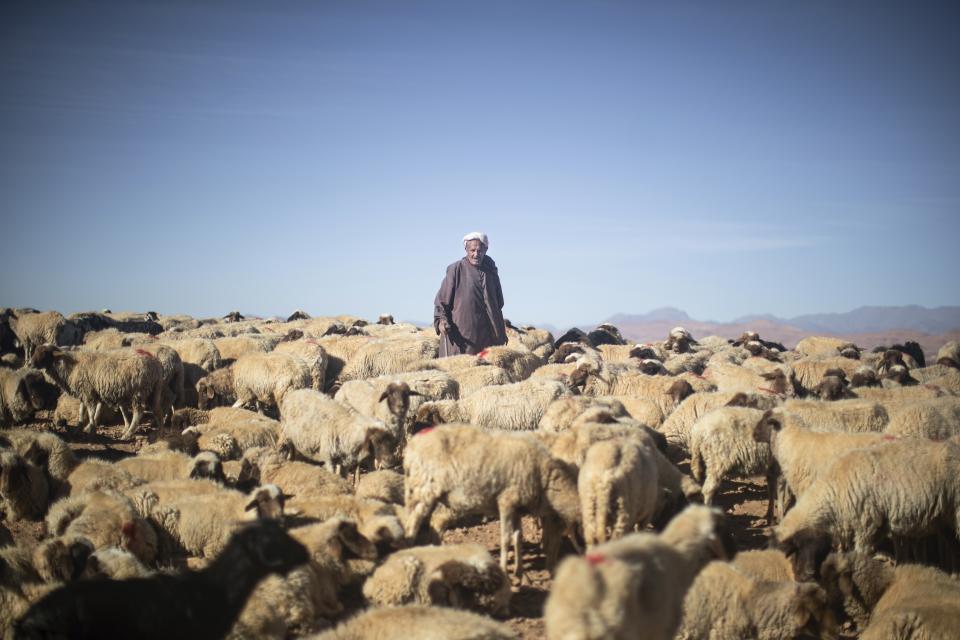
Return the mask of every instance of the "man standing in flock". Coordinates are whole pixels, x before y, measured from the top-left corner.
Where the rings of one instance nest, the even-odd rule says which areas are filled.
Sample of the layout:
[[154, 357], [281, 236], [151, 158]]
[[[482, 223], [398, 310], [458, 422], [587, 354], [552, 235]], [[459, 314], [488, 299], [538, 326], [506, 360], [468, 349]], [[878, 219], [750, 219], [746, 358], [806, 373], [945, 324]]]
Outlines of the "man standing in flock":
[[488, 235], [480, 232], [472, 232], [463, 237], [465, 257], [447, 267], [446, 274], [434, 301], [434, 327], [441, 339], [440, 357], [462, 354], [477, 354], [488, 346], [506, 344], [507, 340], [502, 310], [504, 301], [496, 264], [486, 253], [489, 245]]

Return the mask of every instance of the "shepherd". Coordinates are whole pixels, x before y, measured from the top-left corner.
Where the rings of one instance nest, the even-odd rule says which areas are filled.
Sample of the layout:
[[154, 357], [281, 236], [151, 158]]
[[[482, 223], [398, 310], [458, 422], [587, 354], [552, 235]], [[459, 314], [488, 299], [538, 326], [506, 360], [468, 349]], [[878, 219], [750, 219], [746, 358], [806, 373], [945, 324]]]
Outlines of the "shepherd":
[[497, 268], [493, 259], [486, 255], [489, 245], [488, 235], [481, 232], [471, 232], [463, 237], [465, 256], [447, 267], [446, 274], [434, 299], [434, 328], [441, 339], [440, 357], [464, 354], [476, 355], [489, 346], [507, 344], [506, 330], [502, 312], [504, 300]]

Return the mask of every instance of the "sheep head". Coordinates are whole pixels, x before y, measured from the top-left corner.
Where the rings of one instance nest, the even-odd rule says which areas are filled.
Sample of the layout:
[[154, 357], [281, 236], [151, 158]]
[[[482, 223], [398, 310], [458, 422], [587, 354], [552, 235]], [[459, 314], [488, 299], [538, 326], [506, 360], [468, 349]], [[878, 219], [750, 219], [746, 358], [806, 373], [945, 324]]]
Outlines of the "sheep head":
[[829, 533], [817, 529], [803, 528], [781, 539], [775, 534], [773, 541], [777, 548], [784, 553], [791, 562], [797, 580], [805, 582], [819, 580], [821, 567], [824, 561], [832, 549], [833, 543], [832, 538]]
[[378, 403], [386, 400], [388, 409], [392, 415], [402, 422], [409, 409], [410, 399], [411, 396], [422, 396], [419, 392], [412, 390], [406, 382], [394, 381], [389, 384], [378, 399]]
[[875, 605], [894, 579], [894, 568], [888, 564], [861, 552], [830, 553], [822, 564], [820, 571], [820, 582], [824, 587], [832, 601], [842, 605], [844, 611], [861, 631], [866, 626]]
[[831, 375], [827, 375], [810, 391], [822, 400], [827, 401], [833, 401], [848, 398], [852, 398], [856, 396], [848, 389], [845, 379]]
[[666, 393], [673, 399], [674, 408], [678, 405], [686, 398], [694, 393], [694, 390], [691, 384], [687, 380], [679, 379], [671, 384]]
[[364, 441], [361, 450], [361, 456], [358, 463], [369, 457], [373, 458], [379, 468], [392, 468], [398, 466], [398, 460], [396, 455], [397, 441], [396, 437], [386, 429], [379, 426], [372, 426], [367, 429]]
[[881, 386], [881, 382], [875, 371], [869, 367], [863, 366], [857, 369], [851, 377], [850, 386], [854, 388], [861, 387]]
[[254, 490], [249, 494], [250, 498], [249, 502], [245, 507], [245, 511], [249, 511], [256, 510], [256, 515], [258, 519], [265, 520], [272, 520], [281, 521], [283, 517], [283, 510], [285, 501], [293, 496], [285, 494], [276, 485], [268, 484]]
[[736, 555], [736, 541], [722, 510], [701, 505], [691, 505], [671, 520], [661, 535], [662, 539], [672, 545], [681, 553], [702, 566], [712, 560], [730, 560]]
[[782, 424], [779, 418], [774, 414], [773, 410], [766, 410], [753, 429], [753, 439], [757, 442], [762, 443], [771, 444], [776, 434], [782, 429]]
[[30, 364], [33, 368], [43, 370], [49, 370], [54, 364], [58, 360], [64, 356], [64, 352], [55, 345], [51, 344], [45, 344], [37, 347], [31, 355]]
[[577, 486], [577, 476], [568, 465], [558, 460], [550, 458], [547, 462], [542, 478], [545, 498], [551, 509], [561, 518], [570, 533], [580, 521], [581, 517], [580, 501]]
[[189, 477], [195, 479], [206, 478], [214, 481], [220, 484], [226, 484], [226, 480], [220, 459], [213, 452], [205, 451], [196, 455], [192, 462]]
[[837, 347], [838, 351], [841, 356], [849, 359], [860, 360], [860, 352], [856, 345], [852, 343], [847, 343]]

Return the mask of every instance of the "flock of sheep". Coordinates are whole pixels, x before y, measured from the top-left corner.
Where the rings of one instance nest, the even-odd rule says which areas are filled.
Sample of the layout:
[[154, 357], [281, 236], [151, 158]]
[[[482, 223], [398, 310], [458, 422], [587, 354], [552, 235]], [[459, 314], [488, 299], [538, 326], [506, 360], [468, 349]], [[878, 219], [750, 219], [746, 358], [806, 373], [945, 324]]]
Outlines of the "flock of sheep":
[[[809, 337], [790, 350], [748, 332], [736, 340], [694, 337], [678, 326], [663, 342], [630, 345], [611, 325], [555, 336], [533, 327], [508, 327], [509, 343], [472, 355], [439, 358], [435, 333], [382, 316], [376, 324], [352, 317], [246, 319], [236, 312], [215, 320], [141, 314], [40, 312], [30, 309], [1, 309], [0, 322], [0, 508], [6, 521], [43, 521], [44, 537], [17, 543], [0, 522], [0, 629], [5, 637], [193, 636], [243, 638], [516, 638], [508, 624], [512, 593], [539, 561], [555, 576], [542, 614], [547, 638], [769, 639], [838, 637], [935, 639], [957, 637], [960, 626], [960, 532], [960, 345], [948, 342], [930, 365], [914, 342], [869, 353], [835, 338]], [[716, 500], [726, 478], [766, 477], [771, 548], [740, 552]], [[48, 424], [65, 428], [67, 440], [122, 422], [122, 439], [139, 446], [137, 454], [117, 461], [79, 456]], [[443, 544], [445, 530], [474, 524], [484, 516], [499, 521], [499, 558], [477, 544]], [[540, 536], [523, 541], [523, 516], [534, 520]], [[347, 616], [345, 602], [360, 599], [365, 609]]]

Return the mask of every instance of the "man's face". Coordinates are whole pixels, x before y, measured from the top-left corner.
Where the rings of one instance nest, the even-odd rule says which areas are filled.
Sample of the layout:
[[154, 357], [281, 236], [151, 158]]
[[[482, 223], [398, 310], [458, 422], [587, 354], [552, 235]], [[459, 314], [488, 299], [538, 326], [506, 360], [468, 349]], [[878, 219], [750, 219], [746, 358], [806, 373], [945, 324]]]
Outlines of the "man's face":
[[476, 266], [480, 265], [486, 252], [486, 246], [481, 241], [474, 239], [467, 242], [465, 247], [467, 259], [471, 265]]

